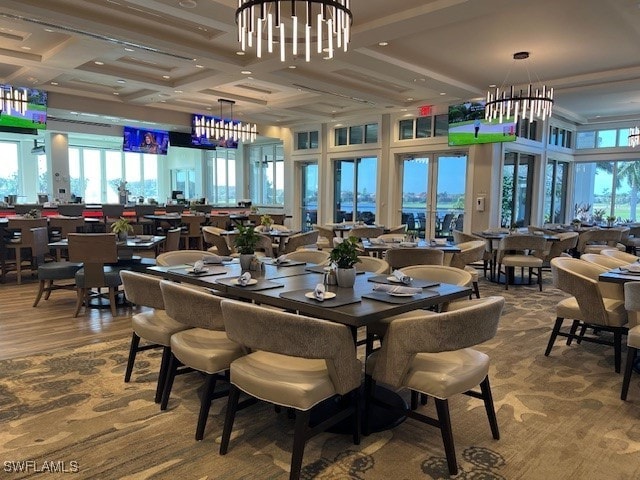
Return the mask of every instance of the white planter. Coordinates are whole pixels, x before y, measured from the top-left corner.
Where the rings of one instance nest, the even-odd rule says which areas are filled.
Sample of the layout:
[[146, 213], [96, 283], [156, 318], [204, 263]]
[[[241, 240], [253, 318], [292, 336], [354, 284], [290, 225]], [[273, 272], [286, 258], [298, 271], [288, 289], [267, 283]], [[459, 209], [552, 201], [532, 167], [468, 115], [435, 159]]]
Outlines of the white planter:
[[353, 266], [352, 268], [336, 268], [336, 277], [338, 287], [343, 287], [352, 288], [354, 285], [356, 277], [356, 270]]

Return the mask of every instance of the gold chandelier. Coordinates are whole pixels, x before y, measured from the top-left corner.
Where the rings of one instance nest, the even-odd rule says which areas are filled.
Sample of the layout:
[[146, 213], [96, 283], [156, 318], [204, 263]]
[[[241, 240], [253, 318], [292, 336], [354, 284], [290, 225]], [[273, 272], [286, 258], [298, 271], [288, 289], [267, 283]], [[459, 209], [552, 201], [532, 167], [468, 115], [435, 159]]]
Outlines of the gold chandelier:
[[270, 54], [274, 52], [275, 45], [279, 43], [280, 60], [284, 62], [287, 57], [287, 44], [290, 44], [291, 55], [295, 58], [304, 52], [305, 61], [309, 62], [312, 52], [321, 55], [327, 59], [333, 58], [335, 49], [343, 49], [346, 53], [350, 39], [350, 30], [352, 22], [352, 14], [350, 10], [350, 0], [238, 0], [238, 7], [236, 11], [236, 22], [238, 26], [238, 38], [242, 51], [255, 47], [257, 57], [261, 58], [264, 50]]
[[[485, 108], [485, 119], [491, 121], [496, 119], [501, 123], [505, 120], [517, 123], [519, 118], [529, 122], [539, 119], [543, 121], [547, 118], [551, 116], [553, 104], [553, 88], [549, 88], [545, 85], [534, 88], [529, 75], [529, 85], [527, 90], [517, 90], [513, 85], [509, 88], [501, 87], [496, 87], [494, 91], [488, 91]], [[529, 52], [518, 52], [513, 55], [514, 60], [525, 60], [529, 58]]]

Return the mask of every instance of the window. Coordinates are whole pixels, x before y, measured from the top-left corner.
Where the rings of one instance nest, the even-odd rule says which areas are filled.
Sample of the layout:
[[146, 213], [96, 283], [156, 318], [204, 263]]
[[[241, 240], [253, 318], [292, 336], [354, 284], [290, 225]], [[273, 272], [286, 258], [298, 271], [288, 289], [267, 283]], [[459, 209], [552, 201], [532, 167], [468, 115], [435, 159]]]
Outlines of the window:
[[272, 144], [253, 145], [249, 146], [250, 178], [250, 197], [253, 203], [257, 205], [284, 205], [284, 153], [282, 143]]
[[228, 149], [219, 149], [221, 150], [212, 151], [207, 163], [210, 174], [210, 182], [208, 186], [209, 197], [212, 199], [212, 203], [218, 205], [236, 205], [237, 201], [236, 188], [236, 150]]
[[432, 117], [419, 117], [415, 119], [407, 119], [399, 121], [399, 140], [404, 140], [418, 138], [426, 138], [431, 137], [431, 133]]
[[336, 128], [335, 131], [335, 144], [336, 146], [340, 146], [347, 145], [347, 136], [348, 130], [345, 126], [341, 128]]
[[375, 224], [376, 202], [377, 158], [372, 157], [353, 159], [339, 160], [334, 163], [334, 197], [335, 201], [334, 210], [334, 218], [335, 222], [348, 221], [362, 221], [368, 224]]
[[414, 119], [408, 120], [399, 120], [399, 140], [413, 139], [414, 137], [413, 131], [414, 127]]
[[532, 140], [538, 140], [539, 138], [537, 134], [538, 130], [538, 122], [536, 121], [531, 122], [525, 121], [520, 120], [517, 125], [518, 135], [519, 137]]
[[617, 139], [617, 130], [602, 130], [598, 132], [596, 144], [596, 148], [600, 148], [615, 147]]
[[568, 163], [554, 160], [548, 160], [545, 175], [544, 213], [544, 223], [565, 223], [565, 212], [568, 172]]
[[549, 128], [549, 133], [548, 144], [567, 148], [571, 148], [572, 132], [568, 130], [559, 127], [551, 126]]
[[415, 138], [426, 138], [431, 137], [431, 127], [432, 121], [431, 117], [420, 117], [416, 119]]
[[335, 146], [354, 145], [376, 143], [378, 142], [378, 124], [368, 124], [364, 125], [360, 125], [348, 127], [334, 128], [334, 142]]
[[501, 227], [511, 228], [514, 225], [520, 227], [525, 226], [530, 224], [531, 216], [531, 205], [534, 164], [534, 157], [530, 155], [521, 154], [510, 152], [505, 154], [503, 170], [502, 198], [501, 213]]
[[448, 120], [448, 112], [447, 114], [435, 115], [435, 137], [448, 136], [448, 131], [449, 127]]
[[0, 142], [0, 157], [2, 158], [2, 162], [0, 162], [0, 200], [9, 195], [18, 195], [20, 192], [18, 175], [19, 171], [18, 166], [18, 143], [12, 142]]
[[629, 147], [629, 128], [621, 128], [619, 129], [613, 129], [590, 131], [585, 131], [577, 132], [576, 145], [576, 149], [608, 148], [617, 147]]
[[44, 193], [49, 192], [48, 171], [48, 166], [47, 162], [46, 155], [42, 154], [37, 156], [38, 172], [38, 193]]
[[306, 132], [296, 132], [296, 149], [300, 150], [309, 149], [317, 149], [319, 146], [319, 131], [310, 131]]
[[596, 132], [594, 131], [587, 131], [583, 132], [577, 132], [576, 141], [576, 149], [587, 149], [594, 148], [595, 144]]

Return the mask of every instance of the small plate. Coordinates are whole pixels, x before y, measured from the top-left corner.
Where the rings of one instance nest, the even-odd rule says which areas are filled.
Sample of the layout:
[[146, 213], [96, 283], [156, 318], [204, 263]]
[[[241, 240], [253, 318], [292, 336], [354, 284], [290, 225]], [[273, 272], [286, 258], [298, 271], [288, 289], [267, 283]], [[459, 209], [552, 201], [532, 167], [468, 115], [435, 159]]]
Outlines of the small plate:
[[[333, 298], [336, 297], [336, 293], [332, 292], [325, 292], [324, 296], [324, 300], [328, 300]], [[314, 299], [315, 301], [315, 297], [314, 292], [307, 292], [306, 294], [305, 292], [305, 297], [310, 299]]]
[[[257, 284], [258, 283], [257, 279], [250, 279], [246, 285], [243, 286], [248, 286]], [[231, 279], [231, 283], [235, 285], [241, 286], [238, 280], [239, 279], [233, 279], [232, 281]]]
[[399, 297], [411, 297], [417, 294], [412, 293], [391, 292], [387, 292], [389, 295]]
[[640, 265], [636, 264], [631, 264], [624, 267], [623, 268], [629, 272], [632, 273], [640, 273]]

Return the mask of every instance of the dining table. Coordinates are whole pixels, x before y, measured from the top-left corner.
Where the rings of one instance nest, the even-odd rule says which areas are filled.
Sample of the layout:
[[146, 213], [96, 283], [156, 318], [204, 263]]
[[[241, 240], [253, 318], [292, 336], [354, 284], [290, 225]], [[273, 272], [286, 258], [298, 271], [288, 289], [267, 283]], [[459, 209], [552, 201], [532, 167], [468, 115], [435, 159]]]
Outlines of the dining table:
[[362, 240], [362, 246], [365, 251], [366, 252], [381, 259], [384, 252], [390, 249], [399, 248], [432, 249], [442, 250], [446, 254], [458, 253], [462, 250], [456, 245], [448, 241], [430, 241], [422, 239], [415, 242], [406, 242], [402, 241], [398, 242], [391, 242], [374, 239]]
[[[160, 235], [139, 235], [130, 237], [125, 240], [117, 242], [118, 258], [123, 261], [130, 261], [133, 257], [133, 253], [136, 251], [153, 250], [157, 256], [159, 247], [164, 243], [167, 237]], [[48, 243], [49, 249], [55, 249], [56, 253], [56, 260], [61, 261], [62, 251], [68, 249], [68, 243], [67, 238]]]

